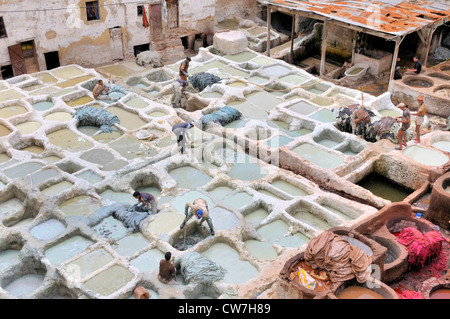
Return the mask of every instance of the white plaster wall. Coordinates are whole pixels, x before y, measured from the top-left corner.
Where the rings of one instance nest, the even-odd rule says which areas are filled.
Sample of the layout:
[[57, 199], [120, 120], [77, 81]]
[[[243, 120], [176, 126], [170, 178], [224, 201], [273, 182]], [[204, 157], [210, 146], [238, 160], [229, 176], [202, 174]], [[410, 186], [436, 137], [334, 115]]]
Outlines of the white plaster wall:
[[179, 27], [187, 29], [191, 29], [196, 30], [203, 32], [209, 26], [213, 30], [214, 23], [215, 7], [215, 0], [198, 0], [194, 1], [190, 0], [179, 0], [179, 20], [180, 22]]

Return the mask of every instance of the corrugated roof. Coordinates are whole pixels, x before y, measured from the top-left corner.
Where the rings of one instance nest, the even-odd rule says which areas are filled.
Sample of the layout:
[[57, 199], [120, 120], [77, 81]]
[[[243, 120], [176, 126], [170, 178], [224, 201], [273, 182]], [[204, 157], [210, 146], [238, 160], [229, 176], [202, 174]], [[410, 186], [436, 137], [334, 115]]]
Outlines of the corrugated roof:
[[403, 35], [413, 32], [440, 21], [446, 23], [450, 16], [450, 10], [449, 6], [438, 2], [428, 1], [417, 1], [413, 3], [405, 1], [391, 0], [368, 1], [364, 0], [340, 1], [313, 0], [309, 1], [285, 0], [269, 0], [260, 2], [271, 5], [308, 13], [314, 13], [321, 16], [353, 25], [372, 30], [389, 34], [394, 36]]

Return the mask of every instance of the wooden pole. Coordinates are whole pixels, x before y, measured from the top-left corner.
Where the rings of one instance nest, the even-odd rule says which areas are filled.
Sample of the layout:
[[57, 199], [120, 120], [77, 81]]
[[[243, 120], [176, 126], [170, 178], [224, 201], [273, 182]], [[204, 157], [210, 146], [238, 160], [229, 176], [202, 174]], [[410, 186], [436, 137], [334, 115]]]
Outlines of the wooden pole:
[[293, 64], [294, 60], [293, 49], [295, 33], [295, 23], [296, 19], [295, 18], [295, 13], [292, 17], [292, 22], [291, 39], [290, 56], [290, 63]]
[[353, 39], [352, 44], [352, 50], [351, 65], [355, 64], [354, 63], [355, 53], [356, 45], [358, 34], [358, 32], [356, 31], [354, 31]]
[[270, 57], [270, 47], [271, 49], [270, 43], [271, 19], [271, 7], [269, 3], [267, 6], [267, 49], [266, 47], [267, 52], [267, 56]]
[[327, 32], [327, 26], [328, 22], [327, 18], [324, 22], [322, 33], [322, 44], [321, 55], [320, 72], [320, 76], [323, 76], [324, 72], [325, 61], [326, 53]]
[[424, 59], [423, 64], [424, 67], [426, 68], [431, 43], [434, 32], [436, 29], [434, 25], [432, 25], [430, 30], [428, 36], [426, 44], [426, 50]]
[[399, 38], [398, 37], [395, 41], [395, 46], [392, 63], [391, 66], [390, 74], [388, 82], [389, 82], [388, 87], [388, 91], [391, 91], [393, 77], [394, 77], [395, 70], [397, 58], [398, 56], [399, 47], [403, 39], [403, 37]]

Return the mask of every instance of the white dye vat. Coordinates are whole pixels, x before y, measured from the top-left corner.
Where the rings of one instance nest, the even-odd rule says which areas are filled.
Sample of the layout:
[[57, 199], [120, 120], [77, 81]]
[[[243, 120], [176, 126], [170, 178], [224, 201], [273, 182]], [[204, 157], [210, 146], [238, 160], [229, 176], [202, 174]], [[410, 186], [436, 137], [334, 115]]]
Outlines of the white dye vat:
[[258, 192], [262, 194], [278, 200], [285, 200], [285, 199], [265, 189], [257, 189]]
[[30, 234], [34, 237], [42, 241], [46, 241], [57, 238], [59, 236], [65, 232], [66, 228], [64, 224], [58, 220], [56, 219], [50, 219], [30, 229]]
[[8, 106], [0, 108], [0, 118], [7, 119], [14, 116], [26, 113], [28, 111], [27, 110], [24, 106], [18, 105], [11, 105], [13, 106]]
[[340, 144], [340, 142], [333, 140], [325, 138], [315, 142], [327, 148], [329, 148], [331, 149], [335, 147]]
[[252, 211], [246, 214], [245, 217], [247, 220], [256, 224], [258, 224], [266, 218], [270, 214], [263, 208], [259, 208], [257, 209]]
[[265, 91], [259, 91], [261, 92], [256, 92], [249, 94], [245, 96], [247, 102], [252, 103], [256, 105], [266, 111], [269, 111], [279, 104], [283, 103], [283, 101], [277, 98], [271, 94]]
[[253, 198], [253, 197], [248, 194], [244, 192], [240, 192], [226, 198], [223, 202], [228, 206], [234, 209], [238, 210], [243, 207], [251, 203]]
[[250, 254], [257, 258], [261, 260], [270, 260], [268, 261], [274, 260], [278, 257], [277, 253], [270, 242], [253, 240], [247, 240], [244, 242], [246, 250], [250, 252]]
[[314, 105], [305, 101], [301, 101], [289, 107], [287, 107], [287, 108], [292, 111], [302, 115], [307, 115], [317, 110], [317, 107]]
[[124, 105], [128, 105], [126, 106], [136, 109], [141, 109], [146, 108], [149, 104], [142, 99], [138, 97], [136, 97], [131, 99], [124, 103], [126, 104]]
[[241, 260], [239, 255], [237, 251], [228, 245], [224, 243], [215, 243], [206, 251], [202, 253], [203, 256], [215, 262], [218, 266], [222, 266], [226, 271], [223, 281], [229, 283], [240, 284], [246, 282], [251, 279], [258, 275], [258, 270], [252, 265], [247, 261]]
[[254, 163], [254, 159], [250, 160], [250, 157], [246, 154], [238, 157], [235, 161], [231, 170], [226, 174], [229, 176], [236, 179], [248, 181], [253, 181], [261, 179], [267, 175], [267, 171], [257, 163]]
[[309, 238], [304, 235], [300, 233], [295, 233], [294, 235], [284, 236], [288, 233], [289, 225], [282, 220], [276, 220], [260, 227], [257, 231], [268, 243], [275, 244], [282, 246], [295, 248], [305, 244], [309, 242]]
[[183, 166], [168, 171], [172, 178], [176, 181], [179, 188], [185, 188], [194, 189], [206, 185], [212, 178], [208, 175], [202, 172], [197, 169], [190, 166]]
[[85, 171], [76, 175], [76, 177], [83, 179], [87, 181], [92, 184], [94, 184], [102, 181], [104, 179], [100, 175], [91, 170], [86, 170], [88, 171]]
[[293, 217], [300, 221], [301, 221], [311, 226], [311, 227], [320, 231], [331, 228], [332, 226], [322, 219], [309, 212], [305, 211], [301, 211], [294, 214]]
[[62, 129], [46, 135], [50, 139], [50, 143], [61, 148], [71, 152], [78, 152], [86, 150], [94, 146], [91, 142], [76, 134], [69, 129]]
[[[240, 102], [235, 102], [237, 101], [228, 103], [229, 106], [234, 108], [241, 112], [243, 117], [248, 118], [260, 120], [266, 120], [268, 117], [268, 112], [248, 101]], [[246, 124], [242, 122], [234, 124], [234, 128], [239, 127], [237, 126], [241, 127], [240, 123], [241, 124], [245, 124], [244, 125]], [[226, 127], [230, 127], [228, 124]], [[236, 121], [234, 122], [238, 122], [240, 121]]]
[[41, 154], [45, 149], [45, 148], [35, 145], [31, 145], [33, 146], [24, 147], [26, 148], [21, 149], [21, 151], [25, 151], [30, 152], [36, 154]]
[[131, 193], [121, 192], [116, 192], [111, 190], [107, 190], [100, 194], [99, 194], [102, 198], [107, 199], [112, 202], [117, 202], [126, 203], [130, 205], [136, 204], [137, 200], [133, 197]]
[[337, 121], [333, 113], [328, 109], [322, 109], [308, 116], [313, 119], [324, 123], [329, 123]]
[[72, 120], [72, 118], [73, 118], [71, 114], [67, 112], [54, 112], [45, 116], [44, 119], [46, 121], [51, 121], [66, 122]]
[[105, 266], [114, 260], [113, 256], [101, 247], [100, 249], [96, 249], [83, 256], [76, 259], [64, 267], [64, 270], [70, 274], [73, 274], [79, 276], [79, 280], [83, 279], [83, 278], [101, 268]]
[[245, 62], [250, 60], [257, 56], [257, 54], [249, 51], [244, 51], [239, 53], [233, 54], [228, 54], [223, 57], [227, 59], [236, 62]]
[[200, 192], [196, 191], [191, 191], [187, 193], [180, 196], [177, 196], [175, 200], [173, 201], [171, 205], [179, 212], [184, 214], [185, 208], [185, 204], [188, 202], [193, 203], [194, 199], [200, 198], [204, 199], [207, 203], [208, 207], [211, 208], [214, 204], [211, 198]]
[[79, 216], [88, 215], [94, 212], [101, 207], [99, 200], [91, 196], [85, 195], [80, 195], [82, 196], [77, 196], [73, 198], [62, 203], [59, 207], [64, 214], [68, 216]]
[[344, 162], [343, 158], [331, 153], [329, 153], [314, 146], [307, 143], [305, 143], [290, 150], [295, 153], [309, 161], [314, 164], [326, 169], [333, 169], [335, 168]]
[[221, 200], [226, 196], [235, 190], [227, 186], [219, 186], [210, 191], [209, 192], [210, 195], [215, 198], [219, 200]]
[[41, 286], [44, 280], [45, 276], [40, 274], [26, 274], [8, 284], [3, 288], [11, 295], [20, 298], [31, 294]]
[[129, 257], [137, 252], [141, 251], [147, 247], [151, 242], [140, 233], [139, 233], [134, 233], [121, 239], [117, 241], [117, 245], [113, 246], [114, 250], [118, 252], [121, 256]]
[[251, 61], [259, 65], [264, 66], [270, 65], [275, 63], [276, 62], [271, 59], [263, 57], [258, 57]]
[[36, 185], [53, 178], [59, 175], [58, 171], [54, 169], [45, 169], [35, 173], [34, 173], [27, 177], [22, 178], [26, 183], [34, 187]]
[[0, 124], [0, 137], [6, 136], [10, 134], [11, 132], [11, 130], [7, 127], [2, 124]]
[[61, 79], [69, 79], [83, 74], [83, 71], [82, 71], [76, 67], [72, 66], [65, 66], [67, 67], [63, 67], [51, 70], [50, 72], [55, 76]]
[[302, 128], [297, 130], [290, 131], [289, 128], [289, 124], [285, 122], [276, 120], [271, 120], [273, 121], [267, 121], [268, 125], [276, 129], [278, 129], [285, 133], [291, 137], [297, 137], [301, 136], [306, 135], [312, 132], [312, 130], [306, 128]]
[[432, 146], [446, 152], [450, 152], [450, 141], [446, 141], [442, 140], [443, 141], [439, 141], [432, 143]]
[[293, 196], [307, 196], [308, 194], [307, 192], [290, 183], [284, 181], [280, 179], [275, 179], [277, 180], [272, 181], [271, 185]]
[[285, 67], [281, 65], [275, 64], [277, 65], [273, 65], [269, 66], [263, 68], [262, 72], [263, 72], [270, 76], [276, 77], [280, 77], [284, 75], [285, 75], [291, 71], [291, 69], [287, 67]]
[[389, 117], [387, 116], [394, 118], [401, 116], [401, 113], [398, 111], [397, 111], [390, 109], [383, 109], [378, 111], [380, 115], [384, 117]]
[[47, 101], [41, 101], [43, 102], [39, 102], [35, 103], [32, 105], [35, 110], [40, 111], [44, 111], [49, 109], [53, 107], [54, 106], [53, 102]]
[[31, 122], [27, 122], [20, 124], [16, 125], [16, 127], [22, 135], [23, 134], [30, 134], [38, 130], [42, 125], [40, 122], [34, 121], [29, 121]]
[[215, 229], [222, 229], [224, 230], [234, 228], [238, 226], [239, 226], [239, 221], [237, 217], [231, 212], [221, 207], [215, 207], [211, 209], [210, 208], [209, 215], [212, 220], [213, 225]]
[[141, 271], [148, 272], [152, 271], [159, 272], [159, 265], [161, 260], [164, 259], [164, 253], [162, 252], [158, 249], [154, 248], [142, 254], [135, 258], [130, 261], [131, 265], [141, 270]]
[[354, 218], [337, 209], [332, 207], [328, 205], [320, 205], [324, 208], [330, 211], [336, 215], [344, 219], [345, 220], [353, 220]]
[[153, 221], [148, 224], [148, 231], [158, 234], [162, 233], [167, 234], [177, 229], [183, 221], [185, 217], [184, 214], [171, 212], [166, 212], [158, 215]]
[[101, 272], [95, 276], [84, 283], [86, 287], [94, 292], [99, 294], [103, 296], [108, 296], [115, 292], [123, 287], [133, 279], [134, 274], [127, 269], [119, 265], [115, 265], [110, 268], [106, 270]]
[[108, 143], [117, 139], [122, 136], [122, 132], [115, 130], [110, 133], [106, 133], [100, 132], [102, 133], [96, 134], [100, 131], [100, 127], [90, 126], [83, 126], [77, 128], [80, 132], [86, 135], [91, 137], [95, 140], [101, 143]]
[[449, 160], [448, 156], [444, 154], [439, 151], [422, 147], [420, 146], [414, 145], [408, 147], [403, 150], [403, 155], [421, 164], [431, 166], [440, 166], [446, 164]]
[[110, 238], [116, 240], [117, 240], [124, 237], [128, 232], [127, 228], [118, 220], [111, 216], [104, 218], [100, 223], [93, 227], [92, 228], [96, 233], [105, 238]]
[[27, 163], [19, 164], [13, 167], [3, 170], [3, 173], [8, 177], [12, 179], [23, 177], [34, 172], [35, 172], [43, 167], [43, 165], [39, 163], [33, 162], [29, 162]]
[[118, 107], [112, 106], [105, 109], [109, 112], [115, 115], [119, 118], [120, 122], [119, 126], [120, 125], [128, 130], [134, 130], [139, 128], [147, 124], [147, 122], [140, 118], [137, 114], [130, 112], [129, 112]]
[[298, 85], [310, 79], [306, 76], [294, 74], [288, 74], [290, 75], [283, 76], [278, 79], [280, 80], [287, 83], [291, 83], [295, 85]]
[[57, 266], [65, 261], [70, 259], [74, 257], [83, 251], [92, 244], [95, 243], [94, 242], [86, 238], [79, 235], [76, 235], [58, 244], [51, 247], [45, 251], [45, 257], [53, 264]]
[[6, 250], [0, 251], [0, 271], [2, 272], [8, 268], [12, 266], [15, 266], [20, 260], [20, 255], [18, 250], [12, 249], [8, 249]]

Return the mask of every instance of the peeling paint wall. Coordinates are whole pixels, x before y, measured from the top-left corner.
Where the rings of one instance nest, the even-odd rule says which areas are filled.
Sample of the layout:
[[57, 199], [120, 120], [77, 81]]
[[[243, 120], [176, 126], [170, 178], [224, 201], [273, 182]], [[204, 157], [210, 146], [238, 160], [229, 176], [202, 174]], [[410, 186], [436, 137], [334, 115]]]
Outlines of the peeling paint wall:
[[232, 18], [234, 16], [238, 16], [250, 19], [257, 16], [257, 0], [215, 0], [215, 19], [216, 23], [225, 20]]
[[178, 0], [179, 12], [179, 27], [188, 30], [195, 30], [199, 32], [199, 33], [209, 29], [213, 30], [214, 26], [215, 6], [215, 0], [196, 0], [194, 6], [192, 0]]

